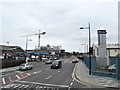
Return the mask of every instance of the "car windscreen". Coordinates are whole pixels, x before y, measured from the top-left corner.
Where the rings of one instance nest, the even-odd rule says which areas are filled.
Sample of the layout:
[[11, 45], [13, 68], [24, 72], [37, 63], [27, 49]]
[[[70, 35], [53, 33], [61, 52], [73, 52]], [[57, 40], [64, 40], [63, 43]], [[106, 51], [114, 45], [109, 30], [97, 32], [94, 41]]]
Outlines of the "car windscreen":
[[58, 61], [53, 61], [52, 64], [58, 64]]
[[19, 65], [21, 66], [25, 66], [25, 64], [21, 64], [23, 65]]

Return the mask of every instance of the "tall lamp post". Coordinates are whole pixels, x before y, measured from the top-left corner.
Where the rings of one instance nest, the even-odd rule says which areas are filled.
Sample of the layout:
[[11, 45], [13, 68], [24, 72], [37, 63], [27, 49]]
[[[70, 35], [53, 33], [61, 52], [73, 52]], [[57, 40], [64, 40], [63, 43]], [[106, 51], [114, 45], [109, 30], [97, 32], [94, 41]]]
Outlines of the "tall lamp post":
[[90, 23], [89, 21], [88, 27], [82, 28], [84, 27], [80, 27], [80, 29], [88, 29], [89, 31], [89, 75], [91, 75], [91, 53], [90, 52], [91, 42], [90, 29]]

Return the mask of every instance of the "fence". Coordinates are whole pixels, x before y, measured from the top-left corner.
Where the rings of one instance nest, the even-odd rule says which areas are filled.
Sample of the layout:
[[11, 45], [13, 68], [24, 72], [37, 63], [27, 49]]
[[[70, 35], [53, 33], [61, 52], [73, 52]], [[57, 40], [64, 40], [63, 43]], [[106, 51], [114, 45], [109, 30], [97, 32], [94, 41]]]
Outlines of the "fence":
[[[103, 58], [99, 59], [101, 58], [91, 57], [91, 59], [88, 57], [84, 57], [84, 62], [89, 69], [90, 65], [90, 59], [91, 61], [91, 67], [92, 73], [93, 75], [97, 75], [101, 76], [110, 77], [118, 79], [120, 79], [120, 57], [112, 57], [112, 59], [110, 58], [104, 58], [105, 61], [106, 59], [106, 61], [99, 64], [100, 61], [97, 60], [99, 60], [103, 61], [104, 60], [100, 60]], [[117, 65], [116, 66], [114, 71], [109, 71], [108, 67], [113, 64]], [[110, 65], [105, 65], [108, 64]], [[112, 60], [112, 64], [111, 62]], [[104, 64], [105, 63], [107, 64]]]

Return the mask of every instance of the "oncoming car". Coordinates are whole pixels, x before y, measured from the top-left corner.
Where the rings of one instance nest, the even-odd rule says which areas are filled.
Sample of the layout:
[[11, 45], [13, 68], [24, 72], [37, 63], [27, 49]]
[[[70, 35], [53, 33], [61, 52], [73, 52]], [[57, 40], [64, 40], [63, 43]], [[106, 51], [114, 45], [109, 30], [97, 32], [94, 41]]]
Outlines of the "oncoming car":
[[51, 65], [51, 69], [60, 68], [62, 67], [62, 61], [60, 60], [54, 60]]
[[72, 63], [77, 63], [78, 61], [78, 59], [74, 59], [73, 58]]
[[52, 62], [52, 61], [48, 59], [48, 60], [45, 61], [45, 64], [51, 64]]
[[33, 68], [33, 65], [26, 63], [24, 63], [19, 66], [19, 70], [29, 70]]

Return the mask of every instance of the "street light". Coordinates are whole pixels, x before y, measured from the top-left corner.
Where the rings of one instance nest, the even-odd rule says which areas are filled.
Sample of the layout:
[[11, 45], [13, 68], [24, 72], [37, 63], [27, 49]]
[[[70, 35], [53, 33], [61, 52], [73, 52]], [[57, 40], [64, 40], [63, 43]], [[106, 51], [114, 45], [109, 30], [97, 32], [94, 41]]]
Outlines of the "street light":
[[89, 75], [91, 75], [91, 55], [90, 51], [91, 43], [90, 30], [90, 23], [89, 21], [88, 27], [82, 28], [84, 27], [80, 27], [80, 29], [88, 29], [89, 31]]

